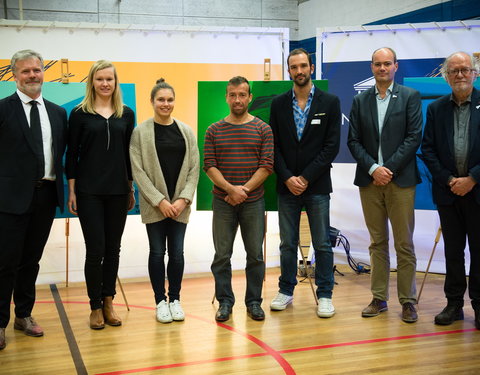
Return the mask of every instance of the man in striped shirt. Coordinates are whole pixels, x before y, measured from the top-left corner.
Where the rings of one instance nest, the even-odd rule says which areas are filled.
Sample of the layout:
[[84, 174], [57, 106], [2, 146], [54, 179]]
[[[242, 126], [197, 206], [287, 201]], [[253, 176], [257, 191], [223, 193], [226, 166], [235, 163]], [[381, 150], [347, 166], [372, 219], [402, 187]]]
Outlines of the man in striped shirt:
[[265, 227], [264, 218], [265, 206], [263, 197], [264, 193], [263, 182], [273, 171], [273, 136], [269, 125], [248, 113], [248, 106], [252, 99], [249, 83], [245, 77], [236, 76], [227, 83], [226, 100], [230, 108], [230, 114], [223, 119], [209, 126], [206, 132], [204, 148], [204, 170], [214, 184], [213, 193], [213, 235], [215, 254], [211, 269], [215, 279], [215, 293], [220, 305], [215, 317], [216, 321], [228, 321], [235, 301], [231, 283], [231, 258], [235, 236], [239, 225], [247, 255], [246, 264], [247, 287], [245, 297], [248, 315], [255, 320], [264, 320], [265, 314], [261, 307], [262, 286], [265, 270], [262, 248]]

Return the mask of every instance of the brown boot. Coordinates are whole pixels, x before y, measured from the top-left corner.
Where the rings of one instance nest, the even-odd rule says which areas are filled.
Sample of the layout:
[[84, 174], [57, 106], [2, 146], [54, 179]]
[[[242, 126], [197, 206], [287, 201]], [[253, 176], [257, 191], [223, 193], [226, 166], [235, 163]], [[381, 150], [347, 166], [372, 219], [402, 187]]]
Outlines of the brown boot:
[[120, 318], [116, 313], [114, 310], [112, 300], [113, 302], [113, 297], [109, 296], [110, 297], [105, 297], [103, 301], [103, 314], [105, 321], [105, 323], [111, 326], [119, 326], [123, 323], [122, 322]]
[[89, 317], [90, 323], [90, 328], [96, 330], [103, 329], [105, 326], [103, 315], [102, 313], [102, 309], [96, 309], [91, 311], [90, 318]]

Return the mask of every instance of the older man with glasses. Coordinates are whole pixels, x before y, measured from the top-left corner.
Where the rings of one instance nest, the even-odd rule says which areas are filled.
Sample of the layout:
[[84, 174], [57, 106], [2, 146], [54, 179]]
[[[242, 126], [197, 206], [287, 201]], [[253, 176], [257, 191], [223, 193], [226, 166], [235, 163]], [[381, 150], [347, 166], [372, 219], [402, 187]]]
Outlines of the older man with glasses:
[[469, 295], [475, 314], [475, 327], [480, 330], [480, 189], [477, 182], [480, 181], [480, 92], [473, 87], [477, 74], [474, 58], [465, 52], [456, 52], [446, 58], [442, 68], [442, 74], [452, 89], [451, 93], [440, 98], [429, 105], [422, 147], [425, 162], [433, 177], [432, 186], [434, 200], [438, 208], [445, 246], [446, 275], [444, 289], [448, 304], [435, 318], [435, 324], [448, 325], [457, 320], [463, 320], [464, 295], [467, 287], [465, 267], [465, 249], [467, 237], [470, 252]]

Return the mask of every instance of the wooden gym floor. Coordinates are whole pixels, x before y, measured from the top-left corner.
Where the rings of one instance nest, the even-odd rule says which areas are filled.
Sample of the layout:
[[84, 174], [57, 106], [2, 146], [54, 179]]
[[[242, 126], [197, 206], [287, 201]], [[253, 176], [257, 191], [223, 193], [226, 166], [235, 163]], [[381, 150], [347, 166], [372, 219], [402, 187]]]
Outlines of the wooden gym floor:
[[[118, 314], [124, 319], [121, 327], [107, 327], [103, 330], [95, 331], [88, 328], [89, 307], [84, 284], [39, 286], [34, 316], [45, 331], [45, 337], [33, 338], [13, 329], [13, 322], [6, 329], [7, 347], [0, 352], [0, 374], [62, 374], [192, 374], [196, 375], [235, 374], [391, 374], [480, 374], [480, 332], [474, 328], [472, 307], [466, 302], [464, 320], [445, 327], [433, 325], [433, 316], [444, 308], [443, 275], [429, 275], [420, 304], [419, 321], [413, 325], [400, 321], [401, 308], [396, 297], [396, 273], [391, 274], [389, 310], [374, 318], [362, 318], [359, 313], [370, 302], [369, 275], [357, 275], [346, 266], [341, 266], [344, 276], [337, 275], [333, 301], [337, 312], [331, 319], [321, 319], [316, 316], [316, 305], [307, 280], [296, 286], [294, 304], [282, 312], [271, 312], [267, 307], [277, 292], [278, 268], [268, 269], [264, 292], [265, 321], [259, 323], [248, 318], [243, 301], [245, 282], [243, 272], [234, 273], [233, 284], [237, 299], [232, 318], [223, 324], [215, 323], [214, 316], [218, 303], [212, 305], [213, 279], [210, 275], [184, 279], [182, 291], [182, 304], [187, 315], [185, 321], [162, 324], [155, 321], [153, 294], [148, 281], [122, 281], [130, 307], [127, 312], [120, 291], [115, 299]], [[424, 274], [418, 274], [417, 284], [419, 287]]]

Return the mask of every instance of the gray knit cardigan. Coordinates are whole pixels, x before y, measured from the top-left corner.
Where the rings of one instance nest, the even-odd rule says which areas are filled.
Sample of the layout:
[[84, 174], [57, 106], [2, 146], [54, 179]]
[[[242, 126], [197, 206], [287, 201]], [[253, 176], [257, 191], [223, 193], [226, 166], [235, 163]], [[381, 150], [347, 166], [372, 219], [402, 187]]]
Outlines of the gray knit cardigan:
[[[152, 117], [136, 127], [132, 133], [130, 145], [130, 155], [133, 177], [139, 189], [139, 199], [142, 222], [146, 224], [157, 222], [165, 219], [158, 206], [163, 199], [173, 202], [180, 198], [185, 198], [192, 202], [199, 178], [199, 153], [197, 143], [194, 135], [190, 127], [184, 123], [176, 119], [175, 120], [185, 140], [186, 150], [184, 160], [178, 177], [174, 197], [169, 197], [167, 188], [157, 154], [155, 143], [154, 124]], [[188, 223], [191, 208], [189, 204], [180, 215], [174, 220], [184, 223]]]

